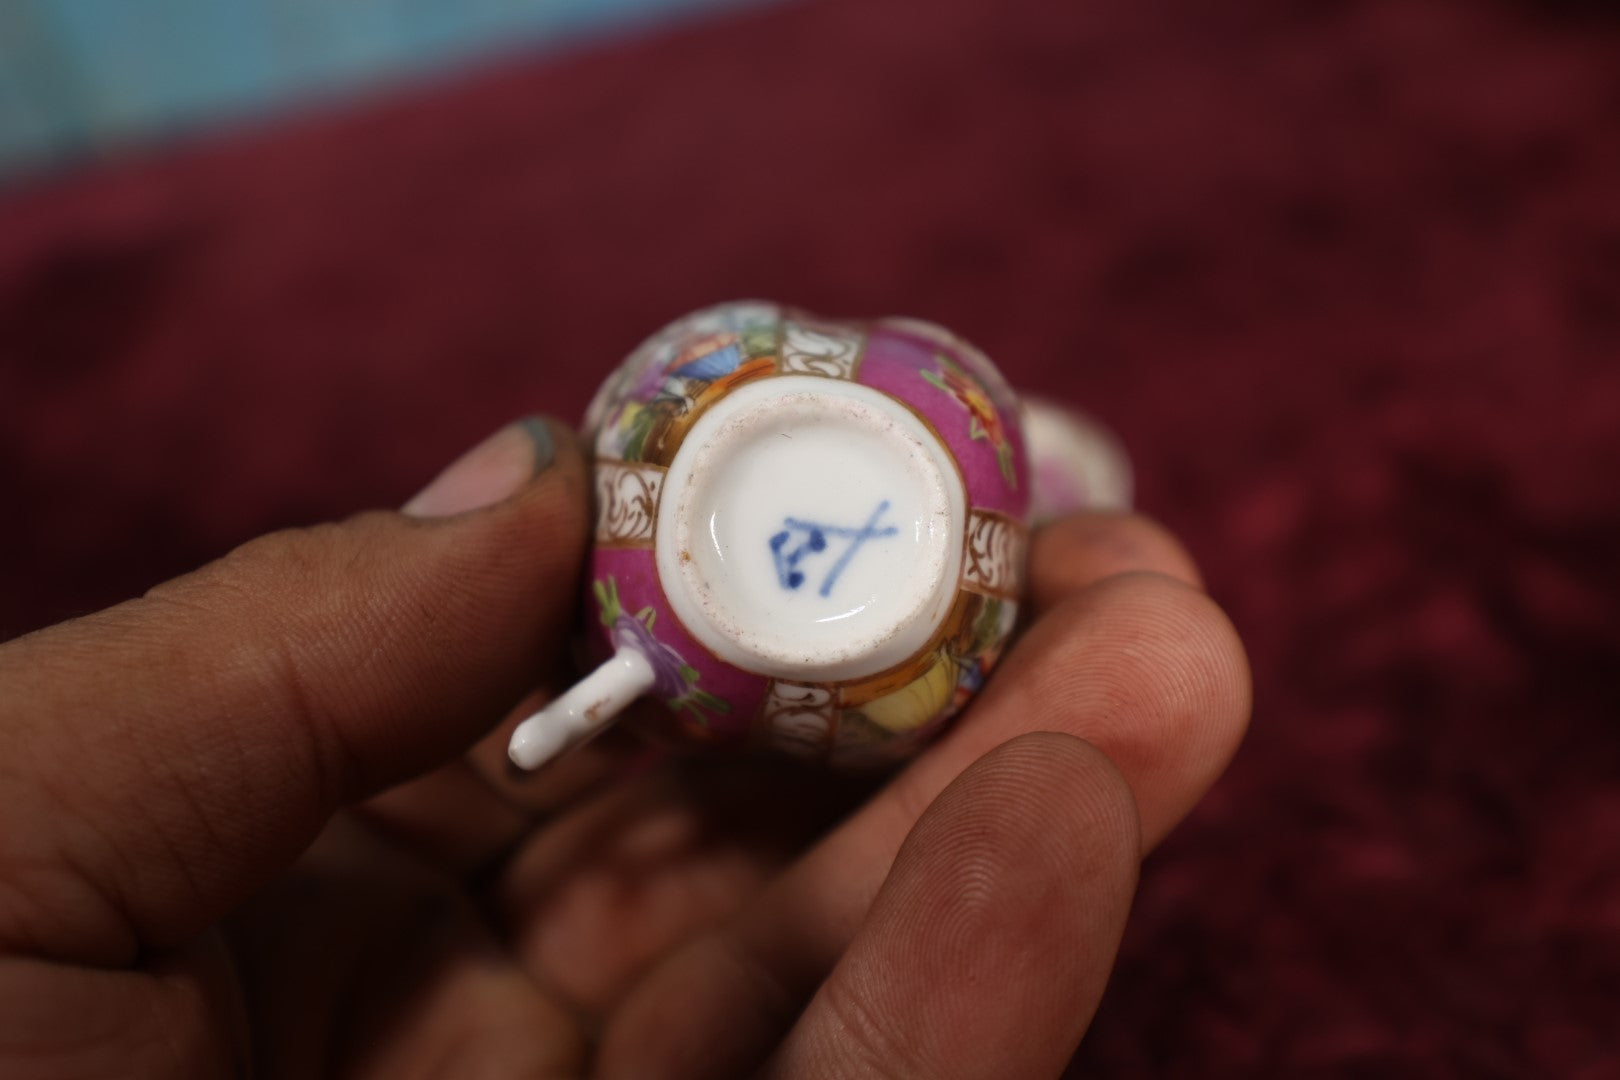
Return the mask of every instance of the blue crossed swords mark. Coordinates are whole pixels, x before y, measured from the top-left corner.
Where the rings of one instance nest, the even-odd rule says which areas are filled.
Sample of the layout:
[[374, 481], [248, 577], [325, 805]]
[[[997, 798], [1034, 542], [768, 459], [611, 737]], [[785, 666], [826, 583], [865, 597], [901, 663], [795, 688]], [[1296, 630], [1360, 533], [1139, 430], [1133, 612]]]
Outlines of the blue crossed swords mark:
[[[869, 540], [890, 537], [898, 534], [898, 528], [892, 525], [879, 528], [879, 521], [890, 506], [889, 500], [882, 500], [863, 526], [857, 528], [823, 524], [789, 517], [784, 520], [784, 528], [772, 536], [769, 542], [780, 584], [786, 590], [797, 590], [806, 582], [805, 574], [797, 566], [806, 556], [827, 551], [830, 539], [847, 539], [849, 543], [823, 579], [818, 591], [821, 596], [828, 597], [840, 575], [863, 544]], [[788, 546], [795, 536], [799, 537], [799, 544], [789, 552]]]

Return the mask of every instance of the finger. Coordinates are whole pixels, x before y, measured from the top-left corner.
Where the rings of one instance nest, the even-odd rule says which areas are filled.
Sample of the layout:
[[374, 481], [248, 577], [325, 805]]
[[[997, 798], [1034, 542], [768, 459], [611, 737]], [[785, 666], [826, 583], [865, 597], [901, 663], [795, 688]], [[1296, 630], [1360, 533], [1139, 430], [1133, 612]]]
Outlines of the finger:
[[641, 716], [663, 707], [645, 699], [631, 703], [611, 727], [531, 772], [514, 766], [508, 749], [514, 729], [555, 697], [555, 690], [526, 699], [492, 732], [478, 742], [466, 755], [469, 765], [498, 797], [537, 819], [569, 807], [599, 788], [642, 774], [666, 758], [669, 752], [643, 738]]
[[[474, 947], [444, 948], [438, 956], [426, 958], [405, 988], [391, 987], [390, 1009], [361, 1040], [342, 1075], [358, 1080], [457, 1080], [468, 1077], [576, 1078], [585, 1075], [586, 1040], [569, 1019], [549, 1000], [510, 957], [492, 954], [488, 942]], [[286, 1073], [289, 1080], [311, 1073]]]
[[520, 772], [511, 763], [506, 750], [513, 728], [551, 699], [548, 690], [526, 696], [504, 721], [459, 758], [426, 775], [387, 790], [355, 808], [359, 816], [443, 870], [464, 878], [481, 875], [502, 861], [539, 823], [604, 786], [627, 781], [655, 765], [662, 755], [622, 722], [533, 772]]
[[[1143, 516], [1128, 513], [1092, 512], [1070, 515], [1037, 531], [1031, 567], [1037, 607], [1049, 608], [1065, 596], [1109, 576], [1136, 571], [1158, 572], [1196, 586], [1200, 580], [1189, 556], [1165, 529]], [[596, 964], [587, 967], [569, 962], [583, 941], [594, 943], [588, 951], [595, 957], [604, 945], [591, 930], [591, 920], [562, 917], [573, 909], [562, 897], [548, 897], [545, 919], [535, 920], [554, 932], [535, 935], [526, 953], [531, 963], [548, 972], [548, 982], [565, 987], [579, 999], [600, 1007], [610, 1004], [660, 951], [650, 948], [638, 951], [619, 969]], [[665, 894], [653, 922], [677, 922], [686, 934], [710, 923], [728, 907], [712, 904], [708, 919], [683, 918], [673, 896]], [[742, 899], [740, 888], [726, 893], [734, 904]], [[666, 949], [675, 935], [662, 935], [658, 944]], [[578, 906], [595, 911], [595, 900]], [[622, 934], [615, 942], [624, 945]]]
[[358, 818], [443, 870], [460, 878], [471, 878], [503, 856], [534, 826], [534, 816], [496, 795], [469, 762], [460, 758], [426, 775], [381, 793], [354, 808]]
[[886, 1077], [983, 1078], [1057, 1076], [1071, 1057], [1101, 997], [1122, 934], [1137, 875], [1140, 841], [1134, 801], [1123, 779], [1099, 751], [1069, 736], [1031, 733], [997, 748], [954, 779], [914, 826], [854, 940], [765, 1072], [780, 1077], [879, 1075]]
[[495, 940], [460, 884], [378, 837], [346, 816], [339, 814], [297, 864], [254, 898], [228, 922], [245, 1000], [255, 1022], [253, 1074], [271, 1080], [321, 1076], [368, 1077], [581, 1076], [586, 1048], [583, 1034], [566, 1012], [540, 990]]
[[994, 746], [1032, 729], [1064, 731], [1100, 747], [1128, 779], [1140, 808], [1145, 846], [1154, 846], [1186, 814], [1223, 771], [1245, 733], [1251, 710], [1251, 681], [1244, 649], [1232, 624], [1218, 606], [1203, 592], [1161, 575], [1132, 573], [1110, 576], [1062, 601], [1012, 650], [976, 704], [953, 729], [889, 786], [884, 796], [908, 822], [962, 769]]
[[602, 1015], [650, 965], [687, 939], [726, 920], [871, 787], [866, 779], [831, 777], [788, 760], [698, 759], [675, 762], [636, 781], [609, 788], [537, 831], [512, 857], [492, 889], [493, 905], [527, 971], [589, 1018]]
[[1186, 813], [1221, 772], [1245, 730], [1249, 713], [1249, 676], [1241, 645], [1225, 616], [1203, 593], [1158, 575], [1127, 574], [1110, 577], [1058, 604], [1009, 654], [962, 720], [870, 802], [774, 881], [761, 897], [719, 930], [687, 946], [651, 973], [614, 1017], [605, 1038], [603, 1060], [610, 1075], [704, 1076], [729, 1074], [754, 1066], [779, 1036], [845, 948], [881, 884], [905, 835], [935, 796], [962, 770], [997, 745], [1028, 731], [1058, 731], [1086, 740], [1107, 755], [1127, 779], [1139, 809], [1145, 846], [1153, 845]]
[[208, 935], [174, 953], [158, 957], [143, 971], [117, 971], [60, 964], [31, 958], [0, 958], [0, 1074], [12, 1080], [70, 1076], [113, 1076], [138, 1078], [209, 1078], [246, 1074], [246, 1036], [229, 959], [216, 935]]
[[1193, 560], [1178, 540], [1160, 524], [1140, 514], [1118, 511], [1093, 511], [1068, 515], [1035, 531], [1032, 538], [1029, 565], [1029, 602], [1037, 616], [1068, 596], [1107, 577], [1123, 573], [1142, 572], [1157, 573], [1200, 589], [1204, 585]]
[[412, 514], [450, 513], [441, 519], [372, 512], [338, 524], [274, 534], [117, 608], [0, 647], [0, 908], [0, 948], [92, 963], [126, 964], [139, 951], [184, 941], [293, 859], [336, 806], [428, 769], [469, 745], [519, 698], [539, 666], [559, 654], [572, 616], [586, 533], [586, 478], [579, 449], [563, 427], [532, 422], [505, 429], [450, 468], [410, 506]]

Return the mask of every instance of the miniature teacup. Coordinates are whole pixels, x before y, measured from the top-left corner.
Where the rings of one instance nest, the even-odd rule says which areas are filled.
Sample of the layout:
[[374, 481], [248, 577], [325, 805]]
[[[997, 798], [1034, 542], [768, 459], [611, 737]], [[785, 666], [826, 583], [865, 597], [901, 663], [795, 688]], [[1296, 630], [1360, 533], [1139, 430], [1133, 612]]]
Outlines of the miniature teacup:
[[767, 303], [721, 305], [677, 320], [639, 347], [607, 381], [587, 413], [586, 429], [595, 446], [597, 514], [589, 621], [612, 656], [588, 678], [516, 729], [510, 751], [517, 764], [532, 768], [600, 729], [634, 699], [647, 694], [665, 703], [666, 735], [710, 745], [770, 748], [836, 765], [884, 764], [913, 753], [975, 694], [998, 659], [1016, 621], [1027, 546], [1031, 475], [1017, 398], [983, 353], [938, 326], [910, 320], [833, 321]]

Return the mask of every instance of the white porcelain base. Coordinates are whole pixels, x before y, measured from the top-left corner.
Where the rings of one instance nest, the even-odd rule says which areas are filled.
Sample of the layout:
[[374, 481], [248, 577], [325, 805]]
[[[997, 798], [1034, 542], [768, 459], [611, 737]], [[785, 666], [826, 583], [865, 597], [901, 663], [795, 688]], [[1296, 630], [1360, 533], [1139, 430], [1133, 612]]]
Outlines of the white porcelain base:
[[867, 386], [814, 376], [784, 376], [740, 386], [710, 408], [689, 431], [663, 482], [655, 544], [660, 581], [673, 609], [689, 632], [717, 656], [747, 671], [802, 681], [840, 681], [870, 675], [905, 661], [929, 641], [948, 613], [958, 585], [966, 508], [963, 481], [947, 451], [922, 421], [901, 403]]

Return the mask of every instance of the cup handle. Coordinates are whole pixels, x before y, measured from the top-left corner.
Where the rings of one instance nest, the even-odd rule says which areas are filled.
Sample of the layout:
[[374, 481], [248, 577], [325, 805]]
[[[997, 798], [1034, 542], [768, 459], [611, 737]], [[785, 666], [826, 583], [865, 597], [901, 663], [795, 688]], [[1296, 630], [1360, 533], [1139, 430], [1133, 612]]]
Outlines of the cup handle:
[[607, 727], [630, 703], [653, 687], [656, 679], [653, 669], [641, 652], [622, 646], [612, 657], [561, 696], [519, 724], [509, 742], [509, 757], [520, 768], [532, 770], [550, 761], [567, 749], [588, 739]]
[[1032, 488], [1031, 523], [1037, 526], [1079, 510], [1129, 510], [1133, 501], [1133, 477], [1130, 459], [1117, 437], [1097, 420], [1069, 406], [1026, 395], [1023, 399], [1025, 436], [1031, 463]]

